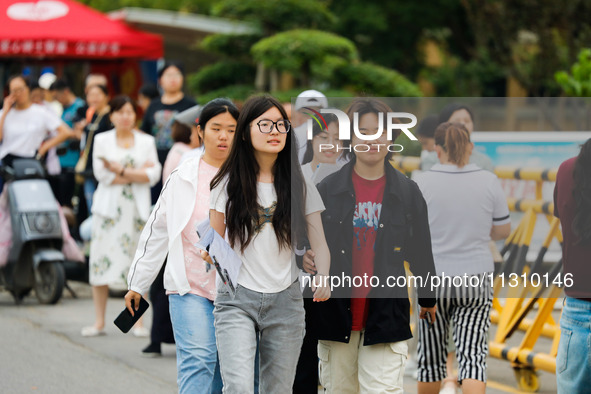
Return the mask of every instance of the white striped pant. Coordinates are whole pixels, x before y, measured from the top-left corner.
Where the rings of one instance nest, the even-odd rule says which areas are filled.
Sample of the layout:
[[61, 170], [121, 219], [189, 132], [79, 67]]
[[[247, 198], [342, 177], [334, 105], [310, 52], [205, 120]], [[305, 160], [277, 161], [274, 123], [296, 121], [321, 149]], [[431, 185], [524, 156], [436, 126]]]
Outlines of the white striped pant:
[[493, 290], [486, 279], [482, 287], [476, 288], [441, 288], [438, 294], [436, 319], [431, 327], [426, 320], [420, 320], [419, 327], [418, 362], [418, 380], [422, 382], [435, 382], [443, 380], [446, 376], [447, 341], [451, 322], [453, 325], [453, 339], [457, 349], [456, 351], [459, 368], [458, 380], [473, 379], [486, 382], [486, 361], [488, 350], [488, 331], [490, 324], [490, 317]]

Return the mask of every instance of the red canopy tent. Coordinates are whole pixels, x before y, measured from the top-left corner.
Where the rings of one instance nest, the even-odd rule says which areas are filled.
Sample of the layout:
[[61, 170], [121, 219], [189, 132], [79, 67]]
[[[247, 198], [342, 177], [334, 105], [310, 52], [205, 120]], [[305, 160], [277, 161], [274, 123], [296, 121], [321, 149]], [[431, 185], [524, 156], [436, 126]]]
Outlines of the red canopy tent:
[[0, 0], [0, 57], [54, 58], [83, 59], [101, 59], [105, 60], [127, 58], [157, 59], [163, 56], [162, 37], [136, 30], [118, 21], [111, 20], [106, 16], [86, 6], [71, 0]]

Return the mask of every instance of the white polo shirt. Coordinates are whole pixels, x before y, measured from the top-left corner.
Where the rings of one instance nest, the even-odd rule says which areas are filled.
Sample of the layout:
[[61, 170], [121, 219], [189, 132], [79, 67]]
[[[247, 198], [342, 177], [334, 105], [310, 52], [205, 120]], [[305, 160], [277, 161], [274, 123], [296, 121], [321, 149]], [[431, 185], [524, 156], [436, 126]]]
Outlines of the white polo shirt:
[[496, 175], [482, 169], [474, 164], [469, 164], [461, 168], [451, 164], [436, 164], [430, 170], [417, 175], [416, 181], [427, 203], [433, 254], [437, 275], [460, 276], [466, 274], [471, 275], [494, 271], [494, 261], [488, 245], [490, 240], [490, 232], [493, 225], [502, 225], [510, 222], [509, 211], [504, 193]]

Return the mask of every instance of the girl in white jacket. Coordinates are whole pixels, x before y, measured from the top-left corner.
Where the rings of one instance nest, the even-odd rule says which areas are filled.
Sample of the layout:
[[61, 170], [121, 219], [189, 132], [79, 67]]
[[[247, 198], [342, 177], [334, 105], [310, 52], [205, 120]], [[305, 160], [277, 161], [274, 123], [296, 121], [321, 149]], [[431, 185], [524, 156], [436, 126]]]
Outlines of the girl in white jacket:
[[228, 99], [215, 99], [204, 106], [198, 121], [200, 135], [205, 148], [203, 155], [187, 160], [171, 173], [140, 237], [137, 250], [128, 277], [129, 291], [125, 297], [127, 307], [132, 313], [131, 300], [136, 306], [158, 274], [167, 255], [168, 259], [164, 274], [164, 286], [169, 297], [171, 319], [176, 343], [179, 393], [221, 393], [222, 384], [218, 366], [213, 317], [213, 301], [216, 295], [215, 280], [215, 270], [207, 270], [198, 250], [194, 245], [198, 240], [196, 225], [208, 217], [209, 207], [210, 183], [227, 157], [233, 142], [239, 110]]

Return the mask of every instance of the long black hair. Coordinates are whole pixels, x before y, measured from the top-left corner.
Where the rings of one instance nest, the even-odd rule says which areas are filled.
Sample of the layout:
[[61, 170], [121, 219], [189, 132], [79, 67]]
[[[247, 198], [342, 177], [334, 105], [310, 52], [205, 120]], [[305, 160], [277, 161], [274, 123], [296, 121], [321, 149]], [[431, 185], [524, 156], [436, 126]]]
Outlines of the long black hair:
[[[239, 244], [242, 253], [252, 240], [255, 234], [255, 225], [259, 219], [257, 187], [257, 177], [260, 169], [256, 160], [250, 132], [252, 121], [273, 107], [277, 108], [284, 119], [289, 119], [281, 103], [269, 95], [250, 97], [244, 104], [237, 121], [235, 139], [228, 157], [210, 184], [211, 190], [227, 179], [226, 185], [228, 198], [225, 209], [226, 226], [231, 246]], [[307, 233], [305, 224], [304, 205], [306, 191], [302, 173], [297, 158], [295, 139], [290, 129], [283, 150], [279, 152], [273, 167], [274, 186], [277, 196], [277, 202], [272, 221], [273, 228], [280, 247], [290, 247], [305, 238]], [[291, 232], [293, 224], [296, 239], [292, 240]]]
[[574, 182], [573, 195], [575, 203], [575, 215], [572, 226], [574, 234], [579, 238], [578, 242], [587, 244], [591, 243], [591, 138], [583, 144], [580, 152], [576, 160], [573, 173]]

